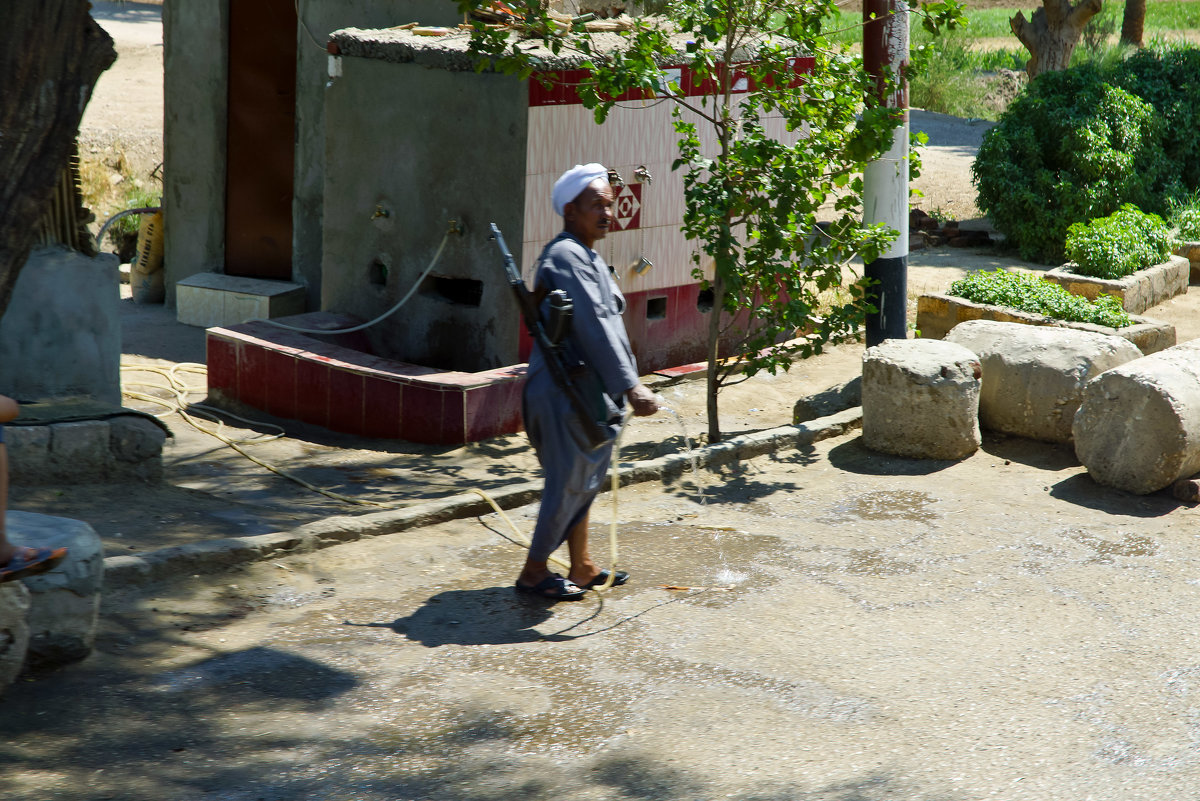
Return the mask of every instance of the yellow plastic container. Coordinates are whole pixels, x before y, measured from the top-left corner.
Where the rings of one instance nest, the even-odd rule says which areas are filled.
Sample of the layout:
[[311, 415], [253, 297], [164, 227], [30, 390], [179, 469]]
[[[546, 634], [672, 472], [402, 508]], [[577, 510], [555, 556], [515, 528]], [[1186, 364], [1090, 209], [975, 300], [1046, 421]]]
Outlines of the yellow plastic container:
[[137, 250], [130, 268], [130, 279], [132, 298], [136, 303], [162, 303], [165, 298], [165, 290], [163, 268], [163, 214], [161, 210], [150, 214], [143, 214], [140, 223]]

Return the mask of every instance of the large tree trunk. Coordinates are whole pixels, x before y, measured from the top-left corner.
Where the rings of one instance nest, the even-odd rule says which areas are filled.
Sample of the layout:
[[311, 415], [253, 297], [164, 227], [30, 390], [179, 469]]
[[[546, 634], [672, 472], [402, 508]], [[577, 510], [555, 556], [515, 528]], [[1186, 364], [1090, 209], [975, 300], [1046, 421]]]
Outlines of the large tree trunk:
[[1146, 0], [1127, 0], [1124, 10], [1120, 40], [1122, 44], [1131, 45], [1138, 48], [1143, 47], [1145, 18], [1147, 9]]
[[1043, 0], [1043, 6], [1032, 13], [1032, 21], [1027, 21], [1022, 11], [1009, 20], [1013, 32], [1031, 54], [1026, 69], [1031, 79], [1041, 72], [1054, 71], [1065, 69], [1088, 21], [1102, 10], [1102, 0], [1082, 0], [1074, 7], [1069, 0]]
[[4, 88], [0, 95], [0, 317], [9, 303], [16, 280], [37, 235], [37, 225], [50, 202], [61, 174], [70, 157], [83, 113], [99, 75], [116, 59], [112, 38], [90, 17], [88, 0], [3, 0], [0, 4], [0, 75], [4, 76]]

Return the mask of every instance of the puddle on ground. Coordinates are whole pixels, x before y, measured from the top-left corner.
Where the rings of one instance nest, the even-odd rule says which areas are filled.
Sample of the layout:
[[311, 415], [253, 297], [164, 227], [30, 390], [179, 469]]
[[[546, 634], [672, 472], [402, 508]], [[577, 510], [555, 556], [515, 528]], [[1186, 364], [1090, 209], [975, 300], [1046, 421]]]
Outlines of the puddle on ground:
[[[785, 541], [774, 535], [675, 523], [631, 523], [619, 526], [619, 564], [632, 573], [637, 587], [673, 586], [681, 587], [716, 588], [762, 587], [764, 582], [775, 583], [762, 569], [786, 557]], [[592, 537], [593, 556], [599, 560], [607, 554], [607, 536], [599, 537], [594, 533]], [[733, 593], [723, 591], [706, 595], [703, 602], [719, 603]]]
[[1112, 563], [1115, 557], [1142, 557], [1155, 555], [1158, 551], [1158, 544], [1152, 539], [1139, 535], [1125, 534], [1119, 542], [1104, 539], [1082, 531], [1067, 532], [1067, 536], [1082, 545], [1094, 551], [1096, 555], [1091, 561], [1103, 563]]
[[856, 519], [876, 521], [898, 520], [930, 522], [939, 518], [940, 514], [931, 509], [937, 499], [925, 492], [905, 490], [880, 490], [866, 492], [848, 497], [831, 506], [818, 520], [828, 523], [838, 523]]

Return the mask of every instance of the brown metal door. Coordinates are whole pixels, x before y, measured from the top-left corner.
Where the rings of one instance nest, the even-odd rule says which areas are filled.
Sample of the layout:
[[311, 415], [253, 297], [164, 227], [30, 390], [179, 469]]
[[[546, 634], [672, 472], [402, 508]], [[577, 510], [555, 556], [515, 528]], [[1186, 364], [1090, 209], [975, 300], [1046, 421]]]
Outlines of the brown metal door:
[[225, 270], [226, 274], [263, 278], [290, 279], [292, 275], [292, 199], [293, 193], [297, 17], [293, 0], [230, 0], [229, 41]]

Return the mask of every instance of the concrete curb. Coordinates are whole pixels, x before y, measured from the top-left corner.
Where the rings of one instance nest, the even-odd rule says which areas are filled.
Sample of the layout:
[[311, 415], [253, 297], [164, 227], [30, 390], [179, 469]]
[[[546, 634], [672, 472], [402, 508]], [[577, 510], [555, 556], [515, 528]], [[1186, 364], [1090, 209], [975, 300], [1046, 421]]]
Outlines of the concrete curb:
[[[183, 574], [211, 573], [244, 563], [313, 551], [347, 542], [404, 531], [491, 512], [491, 506], [475, 493], [465, 493], [400, 509], [348, 516], [336, 516], [308, 523], [289, 531], [252, 536], [222, 539], [156, 550], [137, 555], [112, 556], [104, 559], [104, 590], [111, 591], [155, 582]], [[862, 407], [855, 407], [823, 418], [739, 436], [693, 451], [696, 468], [717, 466], [791, 448], [799, 448], [861, 427]], [[693, 455], [674, 454], [622, 467], [619, 472], [621, 486], [679, 476], [693, 468]], [[540, 497], [542, 482], [520, 482], [489, 494], [503, 510], [527, 505]]]

